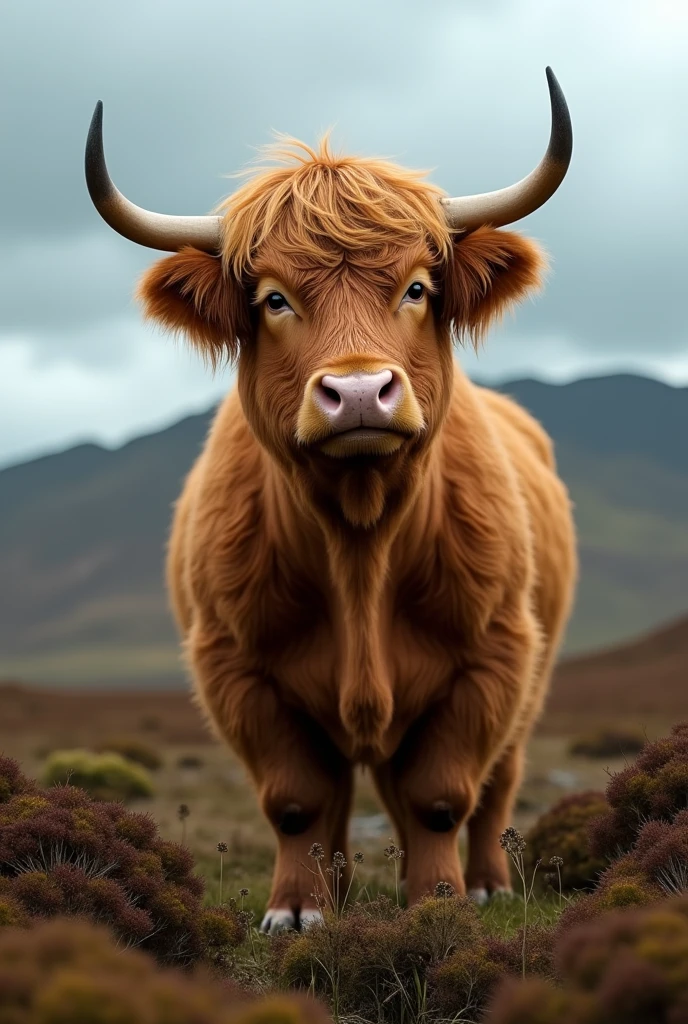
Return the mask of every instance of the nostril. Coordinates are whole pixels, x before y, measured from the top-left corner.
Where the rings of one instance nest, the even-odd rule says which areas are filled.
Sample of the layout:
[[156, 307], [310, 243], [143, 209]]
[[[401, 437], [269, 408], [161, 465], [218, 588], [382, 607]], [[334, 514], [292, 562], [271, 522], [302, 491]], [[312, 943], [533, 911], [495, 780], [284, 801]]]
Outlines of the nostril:
[[390, 380], [381, 387], [378, 393], [378, 400], [384, 408], [390, 409], [397, 404], [401, 395], [402, 385], [397, 375], [393, 374]]
[[342, 398], [339, 392], [335, 388], [324, 383], [324, 378], [316, 388], [315, 391], [317, 402], [326, 413], [331, 414], [335, 413], [340, 407], [342, 403]]
[[327, 398], [334, 403], [338, 405], [341, 401], [340, 396], [336, 390], [330, 387], [324, 386], [326, 385], [321, 385], [324, 393]]

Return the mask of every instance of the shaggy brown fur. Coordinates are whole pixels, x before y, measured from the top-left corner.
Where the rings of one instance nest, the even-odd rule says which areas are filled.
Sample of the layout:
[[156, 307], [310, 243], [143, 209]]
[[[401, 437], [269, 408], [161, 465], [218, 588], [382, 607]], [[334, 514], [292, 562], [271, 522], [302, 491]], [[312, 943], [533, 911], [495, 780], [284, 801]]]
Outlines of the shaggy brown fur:
[[[138, 290], [148, 316], [189, 337], [211, 361], [238, 358], [238, 386], [225, 399], [176, 509], [169, 551], [168, 582], [197, 694], [213, 725], [246, 763], [279, 841], [269, 913], [283, 912], [283, 921], [314, 909], [313, 880], [305, 867], [312, 842], [345, 852], [354, 763], [369, 764], [404, 848], [408, 898], [414, 901], [440, 881], [489, 892], [509, 886], [509, 871], [498, 840], [510, 817], [529, 731], [540, 710], [571, 603], [576, 571], [575, 543], [568, 496], [556, 475], [551, 443], [534, 419], [508, 399], [472, 384], [453, 360], [451, 333], [479, 338], [494, 319], [538, 286], [545, 261], [535, 244], [516, 234], [487, 228], [453, 238], [444, 222], [436, 188], [390, 164], [334, 156], [325, 144], [318, 153], [304, 147], [293, 162], [260, 172], [227, 202], [222, 259], [189, 249], [161, 260], [146, 273]], [[325, 430], [308, 403], [313, 375], [387, 367], [397, 372], [410, 392], [395, 445], [383, 454], [331, 458], [320, 449]], [[468, 821], [470, 855], [465, 880], [457, 853], [457, 828]], [[273, 290], [283, 293], [293, 312], [271, 314], [264, 301]], [[421, 303], [401, 302], [413, 280], [427, 285]]]

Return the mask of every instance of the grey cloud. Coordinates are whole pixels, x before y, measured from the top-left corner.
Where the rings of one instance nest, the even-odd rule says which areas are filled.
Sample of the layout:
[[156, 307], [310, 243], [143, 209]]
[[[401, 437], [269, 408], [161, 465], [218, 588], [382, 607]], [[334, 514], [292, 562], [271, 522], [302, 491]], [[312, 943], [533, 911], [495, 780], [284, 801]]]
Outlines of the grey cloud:
[[138, 271], [157, 257], [112, 234], [90, 206], [83, 179], [83, 146], [95, 99], [104, 99], [106, 153], [115, 182], [137, 203], [166, 212], [205, 213], [234, 185], [221, 175], [241, 168], [274, 127], [312, 141], [332, 123], [336, 145], [359, 152], [386, 155], [412, 167], [433, 167], [432, 179], [452, 193], [484, 191], [518, 179], [541, 157], [549, 126], [544, 64], [551, 63], [569, 99], [574, 125], [574, 158], [567, 180], [549, 204], [517, 228], [541, 239], [554, 256], [554, 271], [542, 297], [519, 310], [514, 345], [556, 334], [582, 353], [668, 356], [688, 348], [683, 294], [688, 206], [682, 199], [688, 174], [688, 138], [681, 128], [688, 99], [688, 23], [678, 2], [574, 0], [478, 3], [349, 0], [345, 5], [309, 0], [224, 3], [219, 0], [126, 0], [95, 6], [82, 0], [24, 0], [3, 12], [0, 65], [11, 88], [2, 91], [0, 114], [5, 155], [0, 173], [0, 340], [22, 330], [37, 351], [50, 354], [59, 345], [85, 363], [131, 358], [127, 346], [114, 355], [106, 321], [133, 315], [131, 295]]
[[66, 336], [65, 342], [70, 348], [69, 335], [81, 331], [89, 325], [100, 324], [120, 315], [129, 306], [134, 314], [132, 292], [136, 277], [150, 261], [150, 253], [138, 247], [125, 245], [112, 232], [107, 233], [58, 236], [52, 235], [42, 240], [19, 241], [13, 246], [0, 248], [0, 305], [3, 329], [10, 333], [30, 333], [38, 343], [54, 349], [54, 341], [47, 339], [54, 333]]
[[85, 440], [117, 445], [135, 434], [157, 429], [179, 418], [185, 412], [205, 410], [227, 389], [231, 375], [227, 371], [213, 375], [204, 368], [200, 360], [183, 346], [172, 346], [164, 339], [131, 320], [112, 321], [102, 332], [105, 345], [114, 351], [128, 347], [129, 359], [116, 365], [84, 364], [58, 348], [50, 361], [36, 355], [28, 345], [16, 340], [0, 348], [0, 467], [48, 450], [55, 450]]

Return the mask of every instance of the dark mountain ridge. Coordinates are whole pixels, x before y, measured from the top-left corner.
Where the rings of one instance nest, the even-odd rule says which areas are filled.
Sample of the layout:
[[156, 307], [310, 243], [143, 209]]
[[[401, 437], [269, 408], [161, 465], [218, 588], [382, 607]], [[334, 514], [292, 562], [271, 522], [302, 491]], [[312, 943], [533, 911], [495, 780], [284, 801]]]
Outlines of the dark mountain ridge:
[[[185, 476], [201, 448], [214, 412], [214, 408], [111, 449], [88, 443], [0, 470], [0, 617], [0, 675], [41, 683], [174, 684], [181, 682], [176, 636], [166, 603], [162, 567], [171, 511]], [[688, 610], [688, 390], [633, 375], [614, 375], [558, 385], [528, 379], [506, 382], [497, 389], [512, 395], [536, 416], [554, 438], [560, 470], [574, 498], [581, 546], [582, 575], [577, 607], [569, 634], [568, 651], [582, 651], [619, 642]]]

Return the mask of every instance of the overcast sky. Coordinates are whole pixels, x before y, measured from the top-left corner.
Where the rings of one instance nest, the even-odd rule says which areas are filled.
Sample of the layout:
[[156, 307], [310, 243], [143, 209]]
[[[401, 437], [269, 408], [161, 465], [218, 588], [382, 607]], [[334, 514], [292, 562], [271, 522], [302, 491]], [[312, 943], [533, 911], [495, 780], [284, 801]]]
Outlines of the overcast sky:
[[523, 177], [542, 157], [550, 128], [544, 67], [551, 64], [567, 97], [574, 126], [574, 156], [569, 174], [552, 201], [517, 227], [542, 241], [554, 260], [546, 292], [491, 335], [480, 357], [458, 356], [471, 374], [489, 381], [530, 374], [553, 381], [619, 370], [641, 371], [672, 383], [688, 384], [688, 322], [685, 281], [688, 269], [688, 0], [225, 0], [60, 0], [11, 0], [0, 4], [0, 465], [88, 438], [112, 444], [206, 407], [227, 389], [227, 377], [212, 377], [197, 358], [141, 323], [132, 295], [137, 275], [160, 255], [122, 239], [104, 224], [90, 204], [83, 177], [83, 144], [96, 100], [103, 99], [106, 154], [115, 183], [133, 202], [162, 212], [206, 213], [234, 186], [223, 176], [242, 168], [276, 128], [313, 143], [332, 124], [336, 148], [394, 159], [413, 168], [432, 168], [432, 180], [454, 194], [491, 190]]

